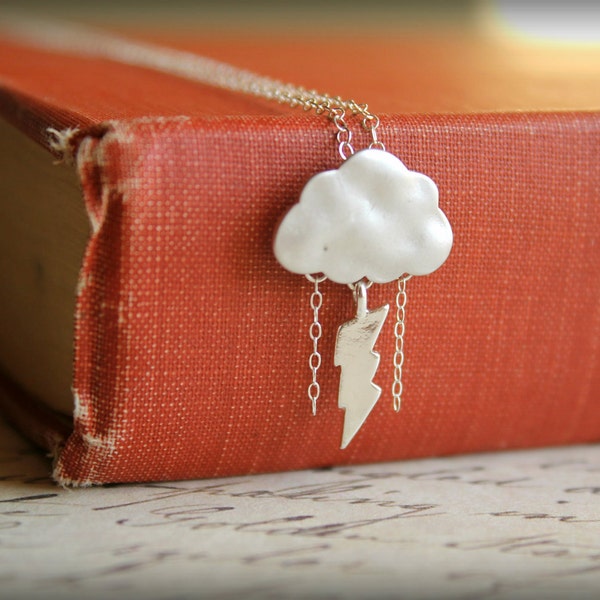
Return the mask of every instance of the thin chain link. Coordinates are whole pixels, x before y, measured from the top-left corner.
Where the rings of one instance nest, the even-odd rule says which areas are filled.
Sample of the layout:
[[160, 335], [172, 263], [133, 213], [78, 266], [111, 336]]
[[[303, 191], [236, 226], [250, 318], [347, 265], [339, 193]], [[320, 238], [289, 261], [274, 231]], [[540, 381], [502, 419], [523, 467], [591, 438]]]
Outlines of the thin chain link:
[[326, 277], [313, 276], [307, 275], [307, 279], [313, 283], [314, 287], [310, 299], [310, 305], [313, 311], [313, 320], [309, 328], [309, 335], [312, 342], [313, 350], [309, 358], [309, 365], [312, 376], [312, 380], [308, 387], [308, 396], [311, 402], [312, 414], [316, 416], [317, 404], [320, 394], [320, 385], [318, 382], [317, 374], [322, 362], [322, 358], [318, 348], [319, 341], [322, 336], [322, 327], [319, 318], [319, 311], [322, 305], [323, 297], [319, 289], [319, 285]]
[[337, 132], [336, 137], [338, 144], [338, 150], [342, 160], [345, 160], [354, 154], [354, 148], [351, 142], [353, 137], [352, 132], [349, 128], [345, 120], [345, 110], [341, 108], [337, 108], [332, 111], [333, 115], [332, 120], [338, 131]]
[[397, 280], [398, 287], [395, 301], [396, 307], [396, 320], [394, 328], [395, 342], [395, 349], [393, 362], [394, 370], [394, 382], [392, 386], [393, 404], [395, 412], [400, 411], [403, 389], [402, 376], [404, 360], [404, 345], [405, 323], [407, 298], [406, 283], [410, 276], [405, 276]]
[[377, 148], [385, 151], [385, 146], [382, 141], [378, 139], [377, 130], [380, 123], [380, 118], [374, 115], [370, 114], [364, 117], [362, 123], [365, 130], [371, 134], [372, 140], [368, 148]]

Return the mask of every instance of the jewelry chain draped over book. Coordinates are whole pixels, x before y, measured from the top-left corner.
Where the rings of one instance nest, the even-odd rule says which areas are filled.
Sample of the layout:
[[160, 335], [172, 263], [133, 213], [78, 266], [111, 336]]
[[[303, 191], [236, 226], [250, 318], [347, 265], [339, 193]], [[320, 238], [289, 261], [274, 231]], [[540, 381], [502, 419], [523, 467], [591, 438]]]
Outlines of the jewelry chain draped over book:
[[[379, 356], [374, 347], [389, 311], [389, 304], [368, 311], [367, 291], [373, 283], [381, 284], [397, 281], [394, 361], [393, 406], [398, 412], [401, 404], [404, 355], [405, 311], [407, 299], [406, 282], [414, 275], [428, 275], [445, 263], [454, 240], [450, 224], [438, 205], [438, 190], [433, 181], [424, 174], [411, 171], [396, 157], [387, 151], [378, 136], [379, 118], [368, 110], [368, 106], [282, 82], [205, 57], [93, 31], [77, 26], [16, 20], [11, 19], [8, 25], [13, 36], [47, 48], [106, 58], [168, 73], [220, 88], [311, 110], [330, 119], [336, 129], [337, 148], [343, 164], [337, 169], [316, 174], [306, 184], [297, 203], [285, 215], [275, 234], [274, 253], [280, 264], [289, 271], [306, 276], [313, 286], [310, 302], [314, 317], [309, 329], [312, 346], [309, 362], [312, 377], [307, 391], [314, 415], [320, 395], [318, 373], [322, 360], [318, 345], [322, 334], [319, 312], [324, 300], [319, 286], [327, 279], [351, 287], [356, 305], [356, 317], [338, 327], [333, 364], [341, 367], [338, 406], [345, 411], [341, 448], [346, 448], [367, 418], [380, 396], [382, 389], [373, 382], [379, 365]], [[355, 153], [348, 120], [357, 116], [371, 138], [368, 148]]]

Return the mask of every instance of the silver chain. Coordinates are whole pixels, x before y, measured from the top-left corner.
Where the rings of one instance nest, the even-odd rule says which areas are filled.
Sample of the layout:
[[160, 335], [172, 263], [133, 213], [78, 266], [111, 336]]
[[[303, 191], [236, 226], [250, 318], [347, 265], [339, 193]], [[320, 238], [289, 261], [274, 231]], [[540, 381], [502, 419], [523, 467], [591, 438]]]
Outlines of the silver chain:
[[314, 287], [310, 299], [310, 303], [313, 313], [313, 319], [309, 327], [309, 335], [312, 342], [313, 350], [309, 358], [309, 365], [312, 375], [312, 379], [307, 391], [311, 404], [312, 410], [312, 414], [316, 416], [317, 404], [320, 394], [320, 384], [318, 383], [317, 374], [322, 362], [322, 358], [318, 348], [318, 343], [322, 335], [322, 327], [319, 318], [319, 311], [322, 305], [323, 297], [318, 285], [326, 279], [324, 276], [318, 276], [306, 275], [307, 279], [313, 283]]
[[403, 366], [405, 358], [404, 353], [404, 345], [405, 323], [407, 298], [406, 283], [411, 276], [403, 276], [396, 281], [398, 287], [395, 300], [396, 308], [396, 320], [394, 328], [395, 344], [395, 349], [393, 362], [394, 370], [394, 382], [392, 386], [393, 405], [396, 412], [400, 411], [403, 389], [402, 376]]
[[[338, 130], [336, 136], [338, 144], [338, 150], [342, 160], [345, 160], [355, 153], [352, 143], [352, 132], [345, 121], [346, 111], [342, 106], [336, 106], [329, 111], [329, 116]], [[358, 105], [353, 101], [349, 101], [352, 105], [360, 108], [360, 112], [352, 112], [352, 115], [359, 114], [363, 117], [362, 124], [364, 129], [370, 133], [372, 140], [368, 148], [378, 148], [385, 151], [385, 146], [378, 138], [376, 130], [380, 122], [379, 118], [368, 111], [366, 104], [362, 105]]]
[[300, 106], [306, 111], [314, 110], [317, 115], [324, 114], [336, 125], [340, 156], [345, 160], [355, 152], [351, 142], [352, 134], [345, 120], [346, 116], [358, 116], [362, 118], [362, 127], [371, 135], [372, 141], [369, 147], [384, 148], [377, 136], [376, 130], [380, 119], [370, 112], [366, 104], [323, 93], [261, 75], [214, 59], [192, 53], [125, 38], [114, 34], [81, 26], [47, 20], [26, 19], [16, 17], [8, 19], [4, 33], [38, 46], [65, 52], [71, 52], [105, 58], [123, 63], [152, 69], [230, 91], [242, 93], [294, 107]]
[[[319, 92], [277, 80], [206, 57], [183, 51], [159, 46], [84, 27], [44, 20], [39, 21], [15, 18], [11, 20], [8, 32], [11, 36], [27, 40], [34, 45], [65, 52], [71, 52], [114, 60], [123, 63], [152, 69], [230, 91], [242, 93], [296, 107], [328, 117], [337, 129], [336, 138], [340, 155], [343, 161], [353, 155], [352, 132], [347, 122], [347, 116], [362, 118], [362, 127], [371, 137], [369, 148], [386, 149], [376, 133], [381, 120], [368, 110], [368, 105]], [[321, 356], [318, 350], [318, 343], [322, 335], [322, 327], [319, 319], [322, 297], [319, 287], [325, 276], [306, 276], [314, 285], [310, 303], [313, 313], [313, 321], [310, 326], [309, 333], [314, 349], [308, 361], [313, 376], [307, 392], [315, 415], [320, 391], [317, 374], [321, 364]], [[406, 302], [405, 279], [399, 281], [399, 290], [397, 298], [396, 350], [394, 360], [395, 374], [394, 389], [394, 406], [398, 411], [402, 390], [401, 376], [403, 360], [404, 308]]]

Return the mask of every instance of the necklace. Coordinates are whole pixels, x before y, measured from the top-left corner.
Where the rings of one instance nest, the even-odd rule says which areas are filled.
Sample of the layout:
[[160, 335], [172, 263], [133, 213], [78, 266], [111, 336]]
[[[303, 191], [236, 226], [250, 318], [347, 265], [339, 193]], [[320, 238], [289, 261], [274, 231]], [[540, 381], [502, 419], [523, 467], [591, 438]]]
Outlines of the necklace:
[[[46, 48], [105, 58], [168, 73], [234, 92], [247, 94], [311, 111], [332, 123], [341, 164], [339, 168], [314, 175], [306, 184], [297, 203], [284, 216], [275, 234], [273, 251], [282, 268], [307, 277], [312, 286], [310, 305], [313, 317], [308, 330], [313, 349], [309, 357], [310, 379], [307, 391], [314, 416], [321, 391], [317, 375], [323, 361], [318, 346], [323, 333], [319, 317], [323, 297], [320, 286], [327, 279], [351, 288], [356, 306], [356, 316], [338, 327], [333, 364], [341, 368], [337, 407], [345, 411], [341, 447], [346, 448], [362, 426], [380, 397], [382, 390], [373, 381], [379, 366], [379, 356], [374, 347], [389, 312], [389, 304], [370, 310], [367, 306], [367, 291], [373, 284], [398, 283], [395, 297], [393, 409], [399, 412], [403, 390], [404, 339], [408, 281], [412, 276], [430, 274], [444, 263], [450, 252], [453, 240], [450, 224], [438, 205], [438, 190], [433, 181], [424, 174], [411, 171], [395, 156], [387, 151], [378, 134], [379, 118], [370, 112], [367, 105], [317, 92], [256, 74], [209, 58], [60, 23], [38, 23], [10, 19], [10, 35]], [[358, 120], [371, 139], [368, 148], [355, 152], [350, 119]], [[60, 141], [59, 131], [49, 130]]]
[[[441, 267], [450, 253], [453, 237], [449, 222], [438, 206], [438, 190], [431, 179], [420, 173], [409, 171], [399, 159], [384, 149], [373, 130], [373, 140], [368, 148], [346, 157], [344, 151], [346, 140], [338, 141], [343, 163], [338, 169], [317, 174], [311, 178], [302, 191], [299, 202], [286, 214], [277, 231], [274, 244], [275, 255], [284, 268], [307, 277], [314, 286], [311, 301], [313, 319], [309, 332], [314, 348], [309, 360], [312, 377], [308, 392], [314, 415], [320, 392], [317, 375], [321, 362], [318, 345], [322, 330], [319, 320], [319, 310], [323, 299], [318, 285], [328, 279], [352, 288], [356, 306], [356, 317], [338, 327], [333, 364], [341, 367], [338, 406], [345, 411], [341, 448], [346, 448], [363, 424], [381, 395], [381, 388], [372, 382], [380, 361], [374, 346], [389, 312], [387, 304], [371, 311], [367, 309], [367, 290], [374, 283], [382, 284], [397, 280], [394, 361], [393, 405], [396, 412], [400, 410], [403, 387], [404, 339], [407, 296], [406, 283], [414, 275], [426, 275]], [[365, 116], [363, 126], [368, 127], [371, 121]]]

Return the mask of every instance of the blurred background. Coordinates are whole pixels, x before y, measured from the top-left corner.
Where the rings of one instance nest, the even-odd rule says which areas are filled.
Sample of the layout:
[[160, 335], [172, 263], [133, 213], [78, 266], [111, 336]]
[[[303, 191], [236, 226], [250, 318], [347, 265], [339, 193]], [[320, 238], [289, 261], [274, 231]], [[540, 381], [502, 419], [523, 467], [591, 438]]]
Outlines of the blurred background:
[[336, 0], [299, 0], [295, 1], [261, 0], [168, 0], [105, 0], [101, 2], [69, 0], [3, 0], [0, 4], [1, 11], [33, 12], [39, 17], [68, 18], [106, 24], [134, 25], [138, 28], [175, 27], [179, 28], [276, 29], [309, 29], [317, 33], [338, 32], [342, 30], [404, 30], [422, 27], [495, 28], [509, 34], [540, 40], [590, 44], [600, 43], [600, 2], [576, 0], [570, 1], [464, 0], [368, 0], [364, 2]]

